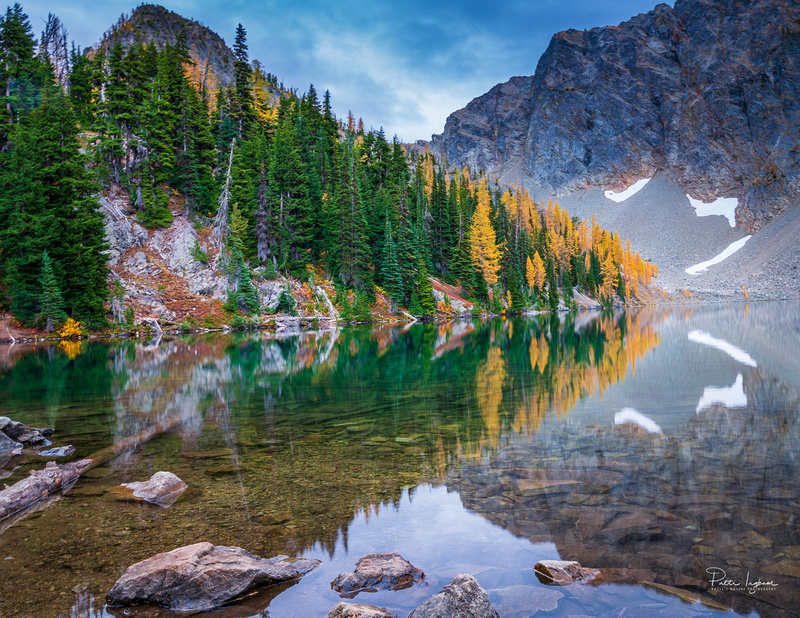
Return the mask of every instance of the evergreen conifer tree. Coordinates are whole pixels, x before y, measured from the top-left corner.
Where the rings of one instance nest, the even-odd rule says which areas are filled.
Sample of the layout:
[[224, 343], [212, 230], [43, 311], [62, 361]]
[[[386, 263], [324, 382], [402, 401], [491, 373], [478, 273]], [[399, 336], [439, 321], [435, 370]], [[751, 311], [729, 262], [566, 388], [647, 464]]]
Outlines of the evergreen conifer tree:
[[39, 307], [40, 311], [37, 321], [44, 324], [44, 328], [45, 332], [50, 333], [54, 332], [57, 326], [66, 321], [67, 317], [63, 309], [64, 305], [60, 287], [58, 281], [54, 272], [52, 262], [46, 249], [42, 255], [42, 271], [40, 279], [39, 279], [42, 291], [39, 298]]
[[105, 230], [103, 217], [95, 195], [97, 190], [87, 171], [84, 157], [79, 151], [76, 120], [64, 95], [52, 86], [43, 92], [42, 105], [22, 120], [11, 134], [10, 148], [0, 156], [0, 253], [4, 261], [4, 281], [11, 299], [11, 310], [22, 323], [32, 323], [36, 315], [40, 291], [38, 285], [43, 250], [48, 249], [50, 259], [62, 269], [60, 280], [65, 308], [72, 318], [95, 325], [105, 323], [105, 302], [108, 298]]
[[404, 297], [402, 276], [397, 259], [397, 251], [393, 238], [391, 222], [387, 212], [385, 222], [384, 259], [381, 271], [384, 286], [391, 299], [397, 303], [402, 303]]

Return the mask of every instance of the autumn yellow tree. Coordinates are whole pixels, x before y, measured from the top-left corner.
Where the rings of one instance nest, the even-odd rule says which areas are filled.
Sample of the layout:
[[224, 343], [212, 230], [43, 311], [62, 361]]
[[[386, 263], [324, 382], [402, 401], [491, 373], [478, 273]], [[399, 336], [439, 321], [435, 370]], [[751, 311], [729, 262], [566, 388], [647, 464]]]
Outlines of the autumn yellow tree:
[[529, 257], [527, 263], [526, 276], [529, 287], [534, 287], [540, 292], [543, 288], [546, 276], [546, 273], [543, 261], [537, 250], [534, 254], [532, 261]]
[[613, 255], [610, 251], [604, 260], [601, 271], [602, 283], [600, 291], [601, 295], [602, 296], [610, 298], [616, 289], [618, 273], [618, 269], [613, 259]]
[[477, 206], [470, 229], [471, 249], [472, 260], [475, 267], [481, 271], [488, 285], [492, 286], [497, 282], [500, 263], [501, 253], [496, 242], [496, 236], [490, 220], [491, 198], [485, 179], [481, 179], [477, 193], [478, 201]]
[[533, 264], [529, 255], [526, 261], [526, 280], [529, 288], [533, 288], [535, 285], [535, 272]]

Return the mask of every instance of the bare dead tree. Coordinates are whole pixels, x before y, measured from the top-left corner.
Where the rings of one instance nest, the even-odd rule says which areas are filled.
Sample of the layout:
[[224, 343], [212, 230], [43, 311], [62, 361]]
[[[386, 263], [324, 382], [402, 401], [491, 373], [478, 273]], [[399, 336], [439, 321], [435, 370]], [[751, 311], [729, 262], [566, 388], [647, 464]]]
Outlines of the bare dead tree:
[[52, 13], [49, 13], [45, 28], [42, 33], [39, 48], [39, 56], [49, 61], [53, 69], [56, 81], [67, 93], [69, 85], [68, 79], [70, 72], [70, 57], [67, 42], [67, 30], [58, 17]]

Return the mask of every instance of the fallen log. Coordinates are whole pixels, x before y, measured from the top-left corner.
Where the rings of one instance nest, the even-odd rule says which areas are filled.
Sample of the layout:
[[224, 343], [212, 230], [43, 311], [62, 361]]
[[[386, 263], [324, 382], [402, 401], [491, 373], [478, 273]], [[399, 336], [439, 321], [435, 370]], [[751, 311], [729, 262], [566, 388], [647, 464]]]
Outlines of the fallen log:
[[89, 467], [94, 468], [112, 459], [126, 451], [132, 450], [144, 444], [166, 432], [180, 424], [183, 420], [180, 415], [175, 415], [166, 419], [136, 433], [92, 454], [88, 457], [92, 462]]
[[30, 476], [0, 491], [0, 521], [38, 502], [64, 486], [76, 480], [92, 463], [91, 458], [78, 461], [57, 466], [53, 461], [47, 463], [44, 469], [31, 471]]

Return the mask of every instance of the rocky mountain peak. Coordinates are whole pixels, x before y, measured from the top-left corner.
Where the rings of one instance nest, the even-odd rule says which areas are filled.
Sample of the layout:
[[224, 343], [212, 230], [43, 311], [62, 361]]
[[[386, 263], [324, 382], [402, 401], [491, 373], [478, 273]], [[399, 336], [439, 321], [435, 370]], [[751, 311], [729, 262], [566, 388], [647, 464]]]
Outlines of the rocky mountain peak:
[[102, 41], [90, 51], [95, 52], [100, 49], [110, 50], [118, 40], [124, 48], [139, 43], [146, 45], [153, 41], [160, 50], [167, 44], [174, 44], [181, 31], [185, 32], [186, 40], [193, 65], [189, 70], [194, 82], [213, 92], [218, 85], [226, 86], [234, 81], [234, 53], [219, 35], [199, 22], [185, 18], [159, 5], [151, 4], [140, 4], [130, 16], [122, 15], [115, 25], [104, 34]]
[[532, 77], [515, 77], [489, 91], [449, 117], [443, 133], [432, 137], [431, 150], [451, 164], [480, 166], [506, 183], [520, 182], [540, 193], [559, 195], [590, 187], [618, 189], [662, 171], [696, 198], [739, 197], [738, 221], [755, 230], [788, 207], [800, 194], [800, 107], [795, 103], [800, 81], [800, 6], [795, 0], [676, 0], [674, 8], [664, 3], [619, 25], [582, 31], [568, 30], [554, 35]]

